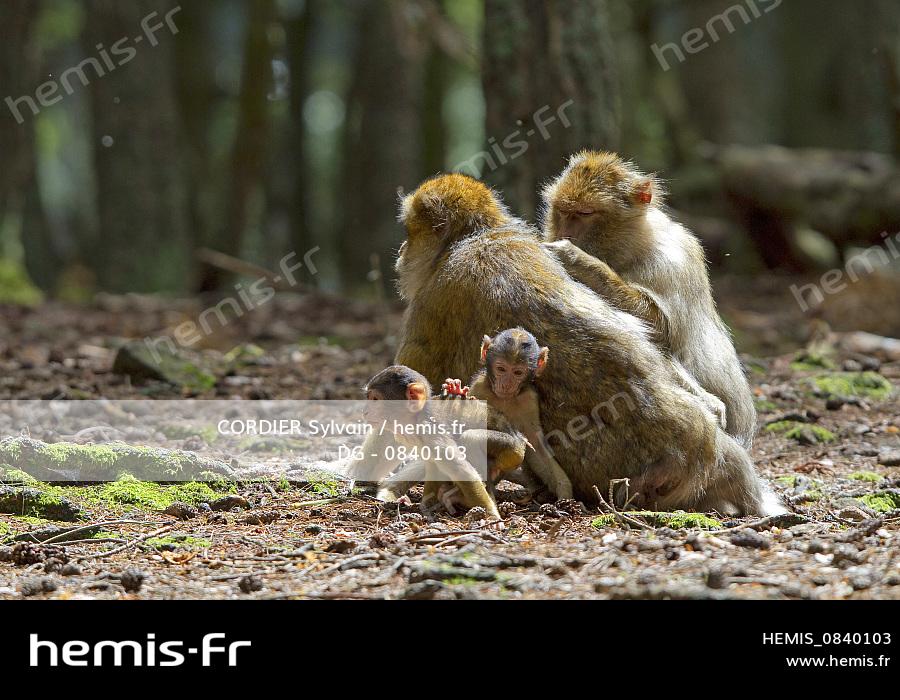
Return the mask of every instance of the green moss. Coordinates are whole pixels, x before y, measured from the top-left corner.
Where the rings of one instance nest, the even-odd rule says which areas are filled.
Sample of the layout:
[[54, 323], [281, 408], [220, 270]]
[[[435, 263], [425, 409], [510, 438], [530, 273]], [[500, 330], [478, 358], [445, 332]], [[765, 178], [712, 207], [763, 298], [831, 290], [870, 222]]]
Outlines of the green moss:
[[886, 513], [900, 508], [900, 494], [884, 491], [860, 497], [858, 500], [871, 509], [878, 513]]
[[98, 445], [82, 445], [71, 443], [45, 443], [25, 437], [0, 439], [0, 463], [7, 463], [15, 468], [26, 470], [33, 474], [54, 473], [64, 473], [80, 480], [114, 480], [122, 471], [150, 475], [160, 480], [190, 477], [207, 472], [229, 473], [230, 468], [224, 463], [202, 458], [194, 453], [177, 450], [133, 446], [117, 442]]
[[327, 472], [311, 472], [306, 475], [309, 487], [317, 494], [327, 497], [336, 497], [342, 494], [343, 483], [333, 475]]
[[66, 524], [59, 521], [55, 521], [44, 518], [33, 516], [13, 516], [15, 521], [30, 525], [39, 526], [44, 526], [54, 524]]
[[14, 515], [35, 517], [61, 521], [72, 521], [81, 518], [81, 512], [79, 507], [64, 497], [61, 487], [46, 485], [30, 477], [24, 486], [5, 486], [0, 489], [0, 512]]
[[824, 374], [811, 378], [817, 394], [827, 397], [861, 397], [876, 400], [882, 400], [888, 398], [893, 391], [894, 387], [887, 379], [875, 372], [845, 372]]
[[774, 411], [778, 409], [778, 405], [771, 401], [759, 399], [754, 402], [757, 412], [769, 412]]
[[40, 290], [33, 284], [22, 266], [8, 259], [0, 259], [0, 303], [28, 306], [33, 306], [42, 302], [43, 296]]
[[164, 425], [160, 428], [160, 432], [168, 438], [174, 440], [185, 439], [196, 436], [200, 437], [208, 444], [214, 443], [219, 436], [219, 434], [215, 426], [203, 426], [197, 427], [180, 423], [176, 424], [168, 424]]
[[1, 541], [8, 536], [14, 534], [14, 532], [10, 526], [6, 523], [0, 521], [0, 541]]
[[834, 370], [835, 366], [834, 362], [828, 357], [822, 354], [804, 351], [797, 354], [794, 361], [789, 365], [796, 371], [817, 371], [823, 369]]
[[140, 481], [131, 475], [125, 474], [116, 481], [102, 485], [97, 494], [98, 499], [110, 505], [132, 505], [144, 508], [161, 510], [178, 501], [194, 505], [203, 502], [208, 502], [216, 499], [219, 495], [204, 482], [188, 482], [164, 486], [154, 482]]
[[848, 478], [854, 480], [875, 483], [880, 482], [884, 477], [876, 472], [868, 471], [857, 471], [848, 475]]
[[14, 483], [32, 486], [40, 483], [35, 477], [21, 470], [3, 464], [0, 468], [0, 481], [7, 483]]
[[804, 433], [812, 435], [814, 440], [819, 443], [826, 443], [834, 441], [836, 437], [832, 432], [822, 427], [796, 421], [784, 421], [778, 421], [765, 427], [765, 432], [774, 433], [782, 433], [786, 438], [800, 441]]
[[804, 424], [794, 421], [778, 421], [767, 425], [764, 429], [765, 432], [774, 433], [784, 433], [798, 425], [802, 425]]
[[787, 487], [792, 488], [796, 486], [798, 482], [798, 477], [794, 475], [783, 475], [775, 478], [775, 482], [779, 484]]
[[211, 543], [208, 539], [202, 538], [198, 538], [187, 535], [177, 534], [163, 537], [151, 538], [145, 541], [145, 544], [156, 549], [202, 549], [210, 547]]
[[[670, 512], [644, 511], [629, 511], [626, 515], [639, 519], [654, 527], [668, 527], [674, 529], [698, 528], [703, 529], [717, 529], [722, 527], [721, 522], [704, 514], [680, 511]], [[601, 528], [611, 527], [620, 523], [614, 514], [604, 514], [592, 520], [592, 527]]]

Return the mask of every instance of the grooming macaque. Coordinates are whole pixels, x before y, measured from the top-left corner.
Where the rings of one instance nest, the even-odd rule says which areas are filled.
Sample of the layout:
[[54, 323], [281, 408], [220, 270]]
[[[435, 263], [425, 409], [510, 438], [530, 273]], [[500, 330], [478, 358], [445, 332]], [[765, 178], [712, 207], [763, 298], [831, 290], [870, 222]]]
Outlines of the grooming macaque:
[[654, 339], [678, 361], [703, 388], [723, 401], [728, 432], [749, 448], [756, 428], [756, 415], [752, 395], [728, 331], [718, 315], [711, 291], [704, 252], [698, 240], [683, 226], [671, 220], [661, 208], [661, 187], [654, 177], [644, 175], [613, 153], [586, 151], [573, 156], [564, 172], [544, 189], [546, 238], [553, 242], [548, 245], [571, 275], [619, 308], [647, 321], [655, 333]]
[[[503, 416], [486, 410], [473, 403], [466, 406], [466, 416], [482, 418], [487, 429], [469, 428], [457, 436], [402, 432], [370, 433], [363, 446], [364, 456], [349, 465], [348, 474], [352, 476], [364, 475], [380, 483], [379, 496], [385, 500], [394, 500], [406, 493], [410, 485], [408, 478], [411, 470], [402, 470], [404, 478], [386, 479], [398, 465], [394, 451], [385, 449], [390, 446], [402, 445], [410, 450], [427, 447], [435, 459], [417, 461], [425, 487], [422, 504], [427, 507], [434, 501], [441, 501], [452, 513], [457, 503], [469, 508], [482, 506], [491, 517], [499, 517], [490, 480], [487, 487], [472, 463], [485, 463], [490, 474], [499, 474], [519, 466], [525, 457], [526, 441]], [[432, 397], [430, 384], [425, 377], [406, 366], [396, 365], [381, 371], [367, 383], [365, 390], [368, 401], [406, 401], [411, 415], [410, 421], [427, 422], [436, 418], [446, 421], [454, 416], [452, 402], [445, 404]], [[366, 411], [366, 419], [374, 425], [386, 416], [374, 405]], [[453, 448], [465, 447], [464, 454]], [[459, 459], [449, 459], [447, 455], [456, 455]]]
[[525, 459], [527, 465], [553, 493], [557, 499], [571, 499], [573, 494], [571, 481], [544, 444], [540, 415], [539, 399], [534, 381], [544, 373], [548, 360], [549, 348], [540, 346], [532, 334], [520, 328], [504, 330], [493, 338], [484, 335], [480, 355], [483, 368], [471, 381], [471, 387], [460, 388], [459, 381], [449, 382], [444, 385], [446, 391], [462, 393], [485, 401], [509, 420], [512, 426], [523, 433], [530, 444]]
[[430, 179], [402, 201], [401, 218], [408, 233], [397, 260], [400, 293], [408, 303], [395, 362], [417, 367], [431, 381], [474, 375], [479, 361], [471, 349], [480, 339], [482, 329], [499, 329], [522, 325], [555, 350], [541, 377], [540, 417], [546, 444], [571, 481], [576, 496], [593, 500], [595, 487], [605, 495], [612, 479], [630, 478], [630, 493], [646, 506], [664, 509], [712, 510], [733, 514], [768, 514], [781, 511], [775, 497], [765, 491], [744, 448], [720, 428], [700, 399], [683, 389], [671, 362], [654, 343], [644, 322], [621, 310], [570, 277], [560, 262], [543, 247], [537, 231], [512, 217], [496, 195], [480, 181], [459, 174]]

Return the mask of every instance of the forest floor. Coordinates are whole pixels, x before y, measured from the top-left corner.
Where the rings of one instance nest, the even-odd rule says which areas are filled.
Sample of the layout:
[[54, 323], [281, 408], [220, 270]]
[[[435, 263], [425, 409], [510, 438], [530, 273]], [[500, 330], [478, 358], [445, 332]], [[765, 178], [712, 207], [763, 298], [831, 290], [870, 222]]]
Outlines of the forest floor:
[[[785, 279], [722, 280], [717, 288], [723, 314], [735, 331], [757, 400], [759, 428], [752, 453], [758, 467], [795, 514], [778, 522], [638, 513], [627, 518], [576, 502], [548, 503], [511, 485], [501, 489], [503, 523], [486, 522], [477, 512], [426, 518], [416, 505], [385, 504], [333, 480], [161, 485], [132, 483], [45, 486], [7, 472], [5, 489], [44, 489], [78, 508], [77, 518], [59, 522], [0, 508], [0, 598], [834, 598], [900, 598], [900, 361], [848, 353], [824, 343], [807, 347], [808, 324], [787, 295]], [[124, 340], [158, 335], [199, 313], [199, 302], [173, 304], [154, 299], [105, 297], [89, 308], [49, 304], [36, 308], [4, 307], [0, 316], [0, 399], [177, 398], [358, 398], [365, 379], [391, 362], [399, 320], [399, 309], [322, 297], [284, 296], [238, 319], [205, 339], [196, 357], [215, 379], [203, 388], [180, 389], [162, 381], [138, 381], [111, 370], [117, 348]], [[85, 527], [75, 534], [53, 528]], [[54, 536], [52, 544], [33, 541]]]

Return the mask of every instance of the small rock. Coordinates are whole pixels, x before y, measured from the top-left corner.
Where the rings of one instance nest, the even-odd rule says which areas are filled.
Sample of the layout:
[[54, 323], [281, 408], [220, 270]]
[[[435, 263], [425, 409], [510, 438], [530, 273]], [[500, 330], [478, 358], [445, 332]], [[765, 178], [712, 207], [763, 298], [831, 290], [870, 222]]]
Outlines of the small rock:
[[716, 589], [725, 589], [728, 585], [728, 577], [724, 569], [720, 568], [714, 568], [707, 571], [706, 584], [709, 588]]
[[0, 547], [0, 562], [9, 562], [13, 561], [13, 548], [8, 546]]
[[832, 564], [841, 568], [847, 568], [853, 565], [862, 563], [866, 558], [864, 553], [860, 552], [857, 548], [852, 545], [845, 544], [837, 546], [834, 550], [834, 555], [832, 560]]
[[400, 597], [406, 600], [431, 600], [440, 597], [446, 597], [446, 594], [453, 594], [446, 585], [434, 580], [428, 580], [408, 585]]
[[900, 466], [900, 450], [891, 450], [880, 454], [878, 461], [884, 466]]
[[77, 576], [82, 575], [83, 572], [81, 567], [74, 563], [66, 563], [60, 570], [60, 574], [64, 576]]
[[846, 359], [842, 364], [842, 370], [849, 372], [861, 372], [863, 369], [863, 365], [859, 362], [853, 359]]
[[23, 596], [28, 597], [44, 593], [48, 593], [57, 590], [57, 583], [48, 577], [31, 577], [23, 580], [20, 584], [20, 591]]
[[884, 585], [891, 586], [896, 586], [900, 585], [900, 574], [896, 573], [892, 573], [887, 575], [883, 580]]
[[182, 520], [188, 520], [197, 516], [198, 511], [188, 504], [181, 502], [174, 502], [165, 509], [163, 513]]
[[813, 539], [809, 541], [806, 547], [806, 552], [809, 554], [820, 554], [825, 553], [829, 550], [829, 544], [819, 539]]
[[60, 572], [63, 567], [67, 562], [55, 557], [51, 557], [46, 560], [44, 564], [44, 572], [49, 574], [54, 573]]
[[248, 509], [252, 506], [247, 499], [241, 496], [235, 495], [229, 495], [218, 499], [209, 504], [213, 511], [230, 511], [235, 508]]
[[325, 530], [322, 526], [315, 524], [310, 524], [305, 527], [304, 530], [307, 534], [316, 535], [321, 533]]
[[248, 594], [262, 590], [264, 587], [264, 583], [261, 577], [251, 574], [242, 577], [238, 583], [238, 587], [243, 593]]
[[869, 572], [859, 572], [850, 577], [849, 582], [853, 589], [857, 591], [869, 589], [874, 584], [874, 578]]
[[841, 397], [831, 397], [826, 400], [826, 409], [831, 411], [835, 411], [840, 409], [846, 404], [846, 400]]
[[771, 546], [768, 538], [749, 528], [744, 528], [733, 533], [730, 538], [730, 542], [735, 546], [758, 549], [767, 549]]
[[133, 567], [129, 567], [122, 572], [120, 578], [120, 582], [126, 592], [134, 593], [140, 590], [146, 578], [146, 574], [139, 569]]

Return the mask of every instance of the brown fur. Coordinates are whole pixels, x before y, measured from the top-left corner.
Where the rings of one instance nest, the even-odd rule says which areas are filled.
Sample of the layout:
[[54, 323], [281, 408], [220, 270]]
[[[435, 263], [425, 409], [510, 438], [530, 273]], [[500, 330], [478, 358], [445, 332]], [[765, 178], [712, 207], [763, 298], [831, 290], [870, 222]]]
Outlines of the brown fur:
[[[661, 207], [662, 189], [655, 177], [645, 175], [613, 153], [587, 151], [574, 155], [565, 171], [545, 189], [545, 234], [551, 248], [571, 275], [617, 306], [647, 321], [654, 330], [656, 342], [684, 367], [694, 380], [723, 403], [728, 432], [749, 448], [755, 431], [756, 415], [752, 395], [727, 329], [718, 315], [709, 282], [705, 256], [699, 241], [682, 226], [670, 220]], [[715, 412], [718, 402], [707, 402]]]
[[[401, 217], [409, 235], [397, 263], [402, 295], [408, 302], [396, 361], [416, 368], [435, 383], [448, 376], [472, 376], [478, 367], [477, 347], [483, 334], [494, 334], [513, 325], [529, 328], [555, 351], [541, 384], [540, 413], [548, 444], [580, 497], [591, 498], [594, 485], [605, 493], [611, 479], [627, 477], [665, 483], [657, 507], [715, 509], [749, 514], [764, 512], [762, 488], [746, 452], [719, 428], [698, 399], [681, 388], [670, 363], [654, 345], [645, 326], [572, 280], [558, 261], [543, 249], [536, 231], [509, 216], [492, 191], [471, 178], [457, 175], [434, 178], [404, 200]], [[451, 201], [457, 218], [449, 217]]]

